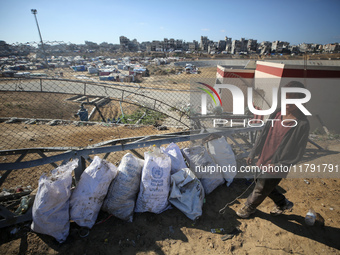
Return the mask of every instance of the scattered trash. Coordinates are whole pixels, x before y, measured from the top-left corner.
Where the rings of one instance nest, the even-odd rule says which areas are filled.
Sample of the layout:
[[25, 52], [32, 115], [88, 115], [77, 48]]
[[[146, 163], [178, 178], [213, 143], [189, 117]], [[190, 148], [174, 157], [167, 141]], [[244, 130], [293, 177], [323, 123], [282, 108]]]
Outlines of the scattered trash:
[[306, 184], [310, 184], [310, 182], [308, 180], [304, 179], [304, 181]]
[[15, 228], [17, 227], [13, 228], [10, 232], [10, 234], [15, 235], [19, 230], [19, 228]]
[[30, 196], [23, 196], [21, 199], [20, 205], [19, 206], [15, 212], [15, 213], [20, 215], [21, 214], [25, 214], [29, 207], [29, 204], [31, 200]]
[[47, 125], [54, 126], [59, 124], [59, 121], [57, 120], [52, 120], [46, 124], [49, 124]]
[[335, 209], [331, 207], [329, 209], [332, 211]]
[[81, 238], [87, 237], [89, 235], [90, 231], [90, 229], [86, 227], [83, 227], [79, 229], [78, 232], [78, 233]]
[[37, 123], [37, 119], [30, 119], [26, 121], [25, 120], [25, 124], [30, 124], [28, 125], [36, 124]]
[[0, 196], [3, 196], [9, 195], [13, 194], [9, 192], [6, 190], [2, 190], [4, 191], [0, 192]]
[[211, 233], [216, 233], [220, 234], [224, 232], [224, 228], [214, 228], [216, 229], [211, 229]]
[[235, 228], [230, 232], [227, 234], [222, 236], [221, 239], [223, 241], [225, 241], [231, 239], [235, 236], [242, 232], [237, 226], [236, 228]]
[[157, 129], [161, 131], [162, 130], [168, 130], [167, 126], [165, 126], [161, 125], [163, 126], [158, 126]]
[[23, 192], [23, 191], [22, 187], [18, 187], [16, 190], [16, 194], [17, 193]]
[[19, 122], [18, 118], [17, 117], [13, 117], [13, 118], [8, 119], [10, 120], [5, 121], [5, 123], [9, 124]]
[[306, 215], [305, 219], [305, 223], [309, 226], [313, 226], [315, 222], [316, 218], [316, 214], [313, 208], [310, 208]]

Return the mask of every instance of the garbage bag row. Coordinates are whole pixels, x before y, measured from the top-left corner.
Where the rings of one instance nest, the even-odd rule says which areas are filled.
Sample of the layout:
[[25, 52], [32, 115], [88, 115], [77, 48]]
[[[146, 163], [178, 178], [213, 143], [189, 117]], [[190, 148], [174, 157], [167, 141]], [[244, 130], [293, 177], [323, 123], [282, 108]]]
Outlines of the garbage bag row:
[[101, 159], [96, 155], [91, 164], [84, 170], [78, 183], [73, 192], [71, 194], [72, 172], [78, 165], [78, 160], [72, 161], [53, 170], [50, 176], [44, 175], [40, 176], [38, 189], [32, 209], [32, 215], [33, 221], [30, 229], [36, 232], [53, 236], [60, 243], [64, 242], [69, 234], [70, 220], [75, 221], [79, 226], [91, 228], [94, 224], [108, 190], [110, 183], [117, 174], [117, 169], [113, 164]]
[[[236, 164], [235, 157], [224, 137], [209, 142], [207, 148], [203, 146], [197, 146], [181, 150], [174, 142], [165, 147], [154, 147], [149, 151], [144, 153], [144, 160], [138, 159], [129, 153], [124, 156], [117, 168], [111, 163], [96, 156], [92, 162], [83, 172], [77, 185], [71, 194], [72, 172], [78, 165], [77, 159], [53, 170], [50, 178], [45, 175], [40, 177], [38, 190], [33, 207], [33, 221], [31, 227], [33, 231], [53, 236], [59, 242], [65, 241], [68, 235], [71, 220], [83, 227], [92, 228], [101, 209], [123, 220], [132, 222], [134, 212], [145, 212], [160, 213], [168, 209], [172, 205], [178, 208], [189, 218], [194, 220], [202, 215], [202, 209], [205, 194], [209, 194], [217, 187], [227, 181], [227, 185], [231, 183], [236, 173], [215, 173], [211, 176], [196, 172], [197, 167], [222, 165], [223, 164]], [[184, 157], [191, 168], [188, 169]]]

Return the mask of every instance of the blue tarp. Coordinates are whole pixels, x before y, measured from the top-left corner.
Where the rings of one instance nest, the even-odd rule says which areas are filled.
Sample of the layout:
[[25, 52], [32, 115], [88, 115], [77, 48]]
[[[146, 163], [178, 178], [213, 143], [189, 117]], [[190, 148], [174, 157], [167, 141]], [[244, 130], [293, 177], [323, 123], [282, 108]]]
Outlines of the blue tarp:
[[71, 68], [75, 71], [86, 71], [86, 69], [84, 65], [79, 65], [77, 66], [71, 66]]

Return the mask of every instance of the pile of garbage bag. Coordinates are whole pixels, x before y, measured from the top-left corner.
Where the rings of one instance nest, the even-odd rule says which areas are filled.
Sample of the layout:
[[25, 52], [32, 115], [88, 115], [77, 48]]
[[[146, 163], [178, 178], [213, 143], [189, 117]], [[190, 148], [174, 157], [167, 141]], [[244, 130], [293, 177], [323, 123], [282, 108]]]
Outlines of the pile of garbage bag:
[[69, 234], [70, 220], [74, 221], [79, 226], [91, 229], [95, 223], [101, 209], [118, 218], [132, 223], [134, 213], [150, 212], [158, 214], [174, 206], [184, 213], [190, 220], [195, 220], [201, 216], [205, 195], [210, 193], [225, 181], [229, 187], [236, 173], [230, 172], [219, 172], [209, 173], [197, 170], [224, 165], [236, 165], [235, 155], [224, 137], [222, 137], [208, 142], [206, 146], [198, 146], [181, 149], [174, 143], [169, 144], [166, 148], [153, 146], [144, 155], [144, 161], [129, 153], [122, 158], [118, 167], [107, 161], [96, 156], [88, 167], [84, 170], [75, 188], [71, 189], [73, 171], [78, 165], [78, 161], [74, 160], [53, 170], [49, 176], [45, 174], [40, 177], [38, 189], [32, 209], [33, 220], [31, 227], [33, 231], [52, 236], [60, 243], [64, 242]]

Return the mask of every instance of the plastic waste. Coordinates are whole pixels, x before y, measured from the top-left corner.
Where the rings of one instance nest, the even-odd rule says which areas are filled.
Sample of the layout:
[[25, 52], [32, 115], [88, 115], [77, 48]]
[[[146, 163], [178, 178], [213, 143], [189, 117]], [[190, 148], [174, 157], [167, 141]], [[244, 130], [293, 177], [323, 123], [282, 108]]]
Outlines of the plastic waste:
[[316, 218], [316, 213], [313, 208], [310, 208], [306, 215], [305, 219], [305, 223], [309, 226], [313, 226], [315, 222]]
[[224, 228], [214, 228], [216, 229], [211, 229], [211, 233], [216, 233], [220, 234], [224, 232], [225, 231]]
[[225, 235], [224, 234], [221, 238], [222, 241], [225, 241], [231, 239], [235, 236], [242, 232], [238, 227], [235, 227], [233, 230]]
[[19, 206], [15, 212], [17, 214], [23, 214], [28, 210], [30, 201], [31, 200], [29, 196], [23, 196], [21, 199], [21, 201]]

